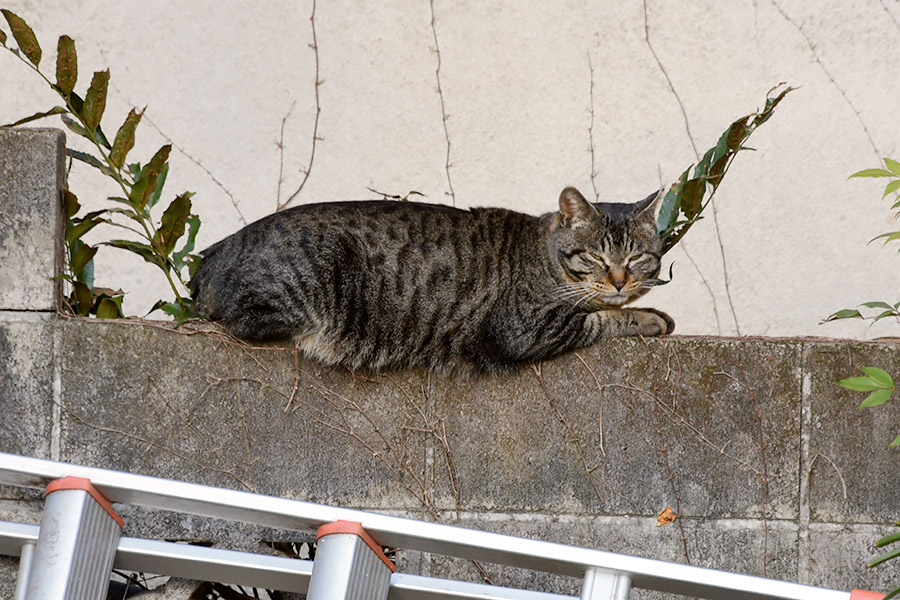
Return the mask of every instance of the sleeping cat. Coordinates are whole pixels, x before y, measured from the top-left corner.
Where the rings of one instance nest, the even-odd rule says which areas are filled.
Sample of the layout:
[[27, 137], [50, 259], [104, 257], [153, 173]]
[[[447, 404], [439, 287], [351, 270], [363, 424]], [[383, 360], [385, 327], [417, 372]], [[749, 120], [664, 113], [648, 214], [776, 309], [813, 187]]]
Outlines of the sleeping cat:
[[675, 324], [667, 314], [650, 308], [622, 308], [659, 283], [661, 244], [656, 229], [655, 193], [636, 204], [591, 203], [570, 186], [559, 195], [559, 211], [537, 217], [499, 208], [456, 209], [447, 206], [395, 201], [358, 201], [303, 205], [269, 215], [208, 248], [190, 286], [199, 311], [220, 322], [234, 335], [250, 340], [292, 340], [311, 358], [356, 369], [424, 367], [444, 373], [473, 367], [480, 372], [502, 372], [522, 364], [538, 361], [593, 344], [603, 337], [671, 334]]

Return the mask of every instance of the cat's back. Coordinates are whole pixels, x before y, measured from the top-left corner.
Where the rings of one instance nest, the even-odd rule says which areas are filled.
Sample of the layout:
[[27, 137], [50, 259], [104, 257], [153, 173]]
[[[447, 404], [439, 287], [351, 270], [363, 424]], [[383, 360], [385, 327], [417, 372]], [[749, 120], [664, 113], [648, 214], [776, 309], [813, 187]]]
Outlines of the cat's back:
[[472, 212], [441, 205], [395, 201], [342, 201], [302, 205], [268, 215], [250, 224], [203, 251], [204, 265], [209, 259], [218, 260], [227, 255], [234, 257], [249, 252], [256, 256], [268, 250], [280, 251], [286, 248], [322, 244], [341, 236], [355, 236], [374, 247], [386, 247], [421, 237], [436, 239], [474, 224], [475, 218]]
[[[201, 264], [190, 284], [199, 312], [222, 322], [240, 336], [258, 340], [296, 337], [298, 323], [319, 322], [348, 312], [381, 311], [384, 306], [412, 314], [427, 297], [433, 306], [457, 301], [460, 296], [477, 293], [479, 280], [484, 280], [508, 234], [523, 234], [522, 224], [509, 221], [535, 218], [501, 209], [460, 210], [449, 206], [399, 201], [350, 201], [303, 205], [266, 216], [205, 250]], [[342, 306], [352, 299], [352, 306]]]

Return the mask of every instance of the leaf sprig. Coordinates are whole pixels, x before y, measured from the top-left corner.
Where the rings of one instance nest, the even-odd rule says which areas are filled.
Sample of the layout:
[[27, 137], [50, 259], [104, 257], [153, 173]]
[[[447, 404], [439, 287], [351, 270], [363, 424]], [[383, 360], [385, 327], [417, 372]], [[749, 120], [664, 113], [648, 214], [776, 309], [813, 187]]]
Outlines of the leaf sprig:
[[744, 150], [752, 150], [744, 145], [751, 134], [771, 117], [773, 111], [786, 95], [795, 88], [785, 87], [775, 96], [770, 95], [785, 84], [779, 84], [768, 93], [763, 110], [745, 116], [733, 122], [720, 137], [716, 145], [708, 150], [696, 166], [692, 165], [686, 169], [665, 195], [661, 204], [657, 221], [657, 229], [663, 241], [663, 255], [678, 243], [695, 222], [702, 218], [701, 214], [715, 194], [718, 187], [737, 153]]
[[[168, 161], [171, 145], [163, 145], [146, 164], [125, 162], [135, 142], [135, 134], [144, 112], [132, 109], [110, 143], [100, 124], [105, 113], [110, 74], [108, 70], [96, 71], [83, 98], [75, 90], [78, 80], [77, 54], [74, 40], [66, 35], [60, 37], [57, 44], [56, 81], [52, 81], [40, 69], [42, 50], [33, 31], [24, 20], [8, 10], [1, 9], [18, 47], [8, 47], [6, 33], [0, 30], [0, 43], [43, 79], [62, 98], [62, 104], [21, 119], [4, 127], [16, 126], [54, 115], [60, 115], [65, 127], [94, 146], [95, 154], [66, 149], [70, 157], [88, 165], [114, 180], [123, 195], [106, 198], [111, 206], [79, 216], [80, 205], [73, 193], [66, 191], [66, 241], [68, 260], [66, 272], [61, 276], [74, 286], [68, 302], [77, 314], [95, 314], [99, 317], [121, 316], [122, 293], [93, 287], [93, 259], [98, 247], [87, 245], [81, 237], [98, 225], [103, 224], [130, 231], [136, 239], [113, 239], [100, 244], [133, 252], [161, 270], [174, 294], [175, 302], [159, 300], [151, 310], [160, 309], [182, 321], [195, 316], [193, 303], [186, 291], [186, 281], [199, 264], [199, 256], [192, 254], [200, 222], [198, 216], [191, 213], [191, 192], [182, 193], [170, 202], [157, 223], [150, 213], [161, 197], [169, 166]], [[184, 242], [179, 250], [175, 248], [184, 236]]]

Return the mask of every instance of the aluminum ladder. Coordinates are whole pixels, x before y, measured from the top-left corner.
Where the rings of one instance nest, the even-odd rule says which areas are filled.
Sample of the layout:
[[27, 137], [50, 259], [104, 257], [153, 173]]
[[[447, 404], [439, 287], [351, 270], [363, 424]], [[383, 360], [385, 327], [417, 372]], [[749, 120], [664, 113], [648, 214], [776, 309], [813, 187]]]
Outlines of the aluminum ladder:
[[[382, 551], [384, 545], [583, 578], [581, 600], [626, 600], [632, 587], [709, 599], [750, 600], [877, 600], [884, 595], [860, 590], [840, 591], [572, 546], [239, 491], [0, 453], [0, 484], [47, 490], [47, 496], [40, 526], [0, 522], [0, 554], [20, 557], [15, 600], [98, 600], [104, 597], [112, 568], [308, 594], [309, 600], [570, 600], [569, 596], [397, 573]], [[318, 530], [315, 561], [309, 561], [120, 536], [123, 524], [110, 503], [129, 504], [290, 530]]]

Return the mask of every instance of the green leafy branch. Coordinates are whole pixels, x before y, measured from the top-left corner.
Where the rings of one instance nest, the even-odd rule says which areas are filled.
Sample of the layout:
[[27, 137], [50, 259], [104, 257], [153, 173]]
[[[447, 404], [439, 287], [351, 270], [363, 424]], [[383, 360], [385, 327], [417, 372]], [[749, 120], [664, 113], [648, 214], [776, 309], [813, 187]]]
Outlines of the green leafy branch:
[[769, 91], [763, 110], [743, 117], [733, 122], [720, 137], [716, 145], [708, 150], [696, 166], [692, 165], [684, 171], [677, 182], [671, 186], [662, 201], [657, 221], [657, 229], [663, 241], [663, 254], [667, 252], [678, 243], [694, 223], [702, 218], [701, 214], [710, 202], [738, 152], [752, 149], [745, 146], [747, 139], [758, 127], [767, 121], [778, 104], [794, 88], [786, 87], [774, 96], [770, 95], [783, 84]]
[[[6, 9], [1, 9], [18, 47], [8, 47], [6, 34], [0, 29], [0, 43], [45, 81], [62, 98], [63, 104], [21, 119], [4, 127], [16, 126], [58, 114], [67, 128], [91, 144], [97, 155], [66, 149], [69, 156], [98, 170], [116, 183], [123, 194], [106, 198], [112, 206], [78, 217], [80, 206], [73, 193], [67, 192], [65, 196], [67, 267], [61, 277], [74, 285], [69, 302], [78, 314], [95, 314], [99, 317], [121, 316], [121, 292], [93, 289], [93, 259], [98, 247], [87, 245], [81, 237], [98, 225], [103, 224], [125, 230], [138, 239], [113, 239], [100, 244], [130, 251], [161, 270], [174, 294], [175, 302], [157, 301], [152, 310], [160, 309], [182, 321], [195, 315], [185, 283], [198, 265], [199, 257], [193, 254], [194, 241], [200, 225], [199, 217], [191, 213], [191, 192], [179, 194], [165, 209], [157, 225], [150, 213], [160, 200], [168, 171], [168, 161], [171, 145], [163, 145], [146, 164], [134, 163], [126, 164], [126, 159], [135, 142], [135, 133], [144, 112], [132, 109], [110, 143], [100, 124], [105, 110], [109, 78], [109, 70], [95, 72], [84, 98], [75, 92], [78, 75], [77, 57], [74, 40], [65, 34], [58, 39], [55, 83], [40, 70], [42, 50], [32, 29], [18, 16]], [[183, 236], [186, 240], [176, 252], [176, 247]]]
[[[877, 566], [889, 560], [900, 558], [900, 546], [893, 549], [880, 555], [865, 564], [870, 568]], [[900, 531], [899, 531], [882, 538], [875, 542], [876, 547], [880, 548], [900, 541]], [[885, 595], [885, 600], [895, 597], [900, 593], [900, 586]], [[900, 521], [896, 521], [896, 526], [900, 527]]]
[[[853, 391], [864, 392], [870, 392], [868, 396], [859, 404], [859, 408], [865, 408], [878, 406], [886, 402], [896, 390], [892, 377], [885, 371], [876, 367], [861, 367], [864, 376], [846, 378], [837, 383], [842, 386]], [[900, 434], [892, 443], [891, 446], [900, 446]]]
[[[890, 158], [883, 158], [884, 168], [875, 168], [865, 169], [853, 174], [848, 178], [890, 178], [884, 189], [882, 199], [894, 194], [891, 210], [895, 210], [894, 219], [900, 217], [900, 178], [900, 163]], [[876, 322], [884, 318], [893, 317], [900, 320], [900, 302], [893, 304], [879, 301], [862, 303], [860, 306], [880, 311], [874, 314], [864, 314], [857, 309], [842, 309], [828, 316], [823, 322], [828, 322], [841, 319], [857, 318]], [[900, 240], [900, 231], [883, 233], [871, 239], [869, 243], [879, 240], [884, 240], [885, 245], [894, 241]]]

